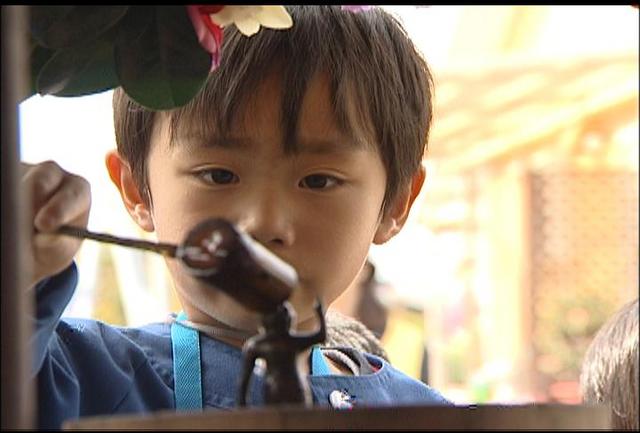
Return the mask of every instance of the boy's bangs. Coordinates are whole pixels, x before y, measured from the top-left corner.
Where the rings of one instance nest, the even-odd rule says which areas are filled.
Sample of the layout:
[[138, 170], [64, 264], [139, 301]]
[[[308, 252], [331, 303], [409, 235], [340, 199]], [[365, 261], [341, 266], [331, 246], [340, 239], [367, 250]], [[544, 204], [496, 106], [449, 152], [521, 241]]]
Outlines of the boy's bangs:
[[[224, 139], [229, 134], [236, 116], [241, 115], [251, 102], [252, 95], [249, 90], [258, 88], [268, 76], [275, 74], [282, 90], [281, 106], [272, 109], [280, 109], [285, 152], [294, 154], [297, 150], [298, 122], [303, 100], [310, 80], [318, 73], [327, 73], [329, 77], [332, 104], [337, 125], [355, 144], [375, 147], [376, 139], [367, 95], [371, 88], [380, 88], [384, 83], [372, 82], [377, 74], [366, 73], [369, 65], [361, 56], [367, 46], [365, 35], [346, 30], [354, 25], [344, 23], [336, 28], [329, 29], [330, 14], [336, 14], [341, 18], [337, 21], [365, 19], [357, 14], [343, 12], [338, 9], [325, 7], [325, 14], [311, 14], [305, 11], [305, 7], [288, 7], [294, 21], [294, 27], [285, 31], [265, 29], [250, 37], [246, 37], [231, 27], [225, 30], [221, 64], [212, 74], [200, 93], [189, 104], [171, 112], [171, 137], [173, 143], [182, 130], [205, 139], [213, 137]], [[336, 40], [327, 45], [327, 36]]]

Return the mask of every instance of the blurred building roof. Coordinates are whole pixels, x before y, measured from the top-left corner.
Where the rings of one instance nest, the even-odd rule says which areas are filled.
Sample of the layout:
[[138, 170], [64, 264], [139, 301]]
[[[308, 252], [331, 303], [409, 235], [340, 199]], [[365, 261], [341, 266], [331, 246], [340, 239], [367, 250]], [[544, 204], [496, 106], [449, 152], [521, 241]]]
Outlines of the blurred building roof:
[[573, 58], [562, 61], [517, 62], [511, 58], [507, 63], [438, 72], [435, 79], [434, 120], [427, 157], [438, 163], [443, 171], [457, 173], [497, 159], [510, 158], [535, 146], [553, 145], [552, 136], [568, 126], [600, 112], [614, 110], [628, 122], [638, 118], [639, 65], [637, 51], [632, 53], [593, 57]]

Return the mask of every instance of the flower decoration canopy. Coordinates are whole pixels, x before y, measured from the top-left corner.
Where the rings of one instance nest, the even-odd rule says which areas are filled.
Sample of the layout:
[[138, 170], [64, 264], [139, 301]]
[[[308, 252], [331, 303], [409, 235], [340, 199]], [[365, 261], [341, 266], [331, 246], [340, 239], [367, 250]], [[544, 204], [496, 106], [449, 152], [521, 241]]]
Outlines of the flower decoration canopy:
[[[130, 97], [141, 105], [153, 110], [168, 110], [185, 105], [199, 92], [210, 73], [218, 67], [222, 55], [223, 27], [234, 25], [248, 38], [264, 28], [285, 30], [296, 24], [283, 6], [190, 5], [164, 6], [49, 6], [30, 6], [30, 62], [31, 76], [29, 96], [36, 94], [69, 97], [98, 93], [121, 86]], [[369, 6], [341, 6], [345, 11], [358, 12], [369, 9]]]

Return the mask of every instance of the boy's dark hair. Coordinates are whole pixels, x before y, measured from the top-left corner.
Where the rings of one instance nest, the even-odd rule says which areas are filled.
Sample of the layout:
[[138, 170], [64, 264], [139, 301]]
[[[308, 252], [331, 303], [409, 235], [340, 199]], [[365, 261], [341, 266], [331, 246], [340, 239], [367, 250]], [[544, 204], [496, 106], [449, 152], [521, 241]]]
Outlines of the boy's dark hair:
[[[379, 8], [357, 13], [341, 10], [340, 6], [286, 6], [293, 20], [293, 27], [286, 30], [263, 29], [251, 37], [243, 36], [233, 25], [225, 28], [220, 66], [212, 74], [197, 96], [186, 105], [170, 112], [172, 138], [180, 128], [188, 127], [204, 134], [214, 131], [223, 137], [251, 93], [271, 71], [280, 72], [283, 94], [280, 110], [285, 152], [295, 152], [299, 113], [308, 84], [316, 73], [328, 73], [334, 112], [339, 126], [348, 135], [369, 137], [376, 142], [366, 144], [378, 147], [387, 175], [387, 184], [384, 205], [393, 200], [400, 187], [407, 184], [418, 169], [426, 149], [432, 117], [432, 102], [433, 80], [427, 64], [417, 51], [401, 25], [394, 17]], [[147, 183], [146, 162], [155, 113], [139, 106], [119, 88], [114, 93], [113, 102], [116, 139], [119, 153], [129, 164], [145, 201], [151, 201]]]

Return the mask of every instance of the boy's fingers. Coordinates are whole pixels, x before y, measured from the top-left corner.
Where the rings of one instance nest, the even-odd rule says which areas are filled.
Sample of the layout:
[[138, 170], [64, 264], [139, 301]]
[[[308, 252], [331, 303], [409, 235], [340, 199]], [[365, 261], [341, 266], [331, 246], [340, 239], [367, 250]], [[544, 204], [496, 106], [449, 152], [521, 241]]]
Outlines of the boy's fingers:
[[37, 230], [43, 232], [51, 232], [56, 230], [61, 226], [67, 224], [78, 224], [84, 227], [87, 222], [91, 202], [90, 185], [86, 180], [78, 176], [67, 174], [63, 179], [58, 188], [48, 199], [35, 216], [34, 225]]
[[37, 165], [21, 164], [23, 170], [22, 185], [31, 195], [32, 210], [35, 214], [39, 209], [54, 193], [58, 188], [64, 177], [65, 172], [53, 161], [47, 161]]

